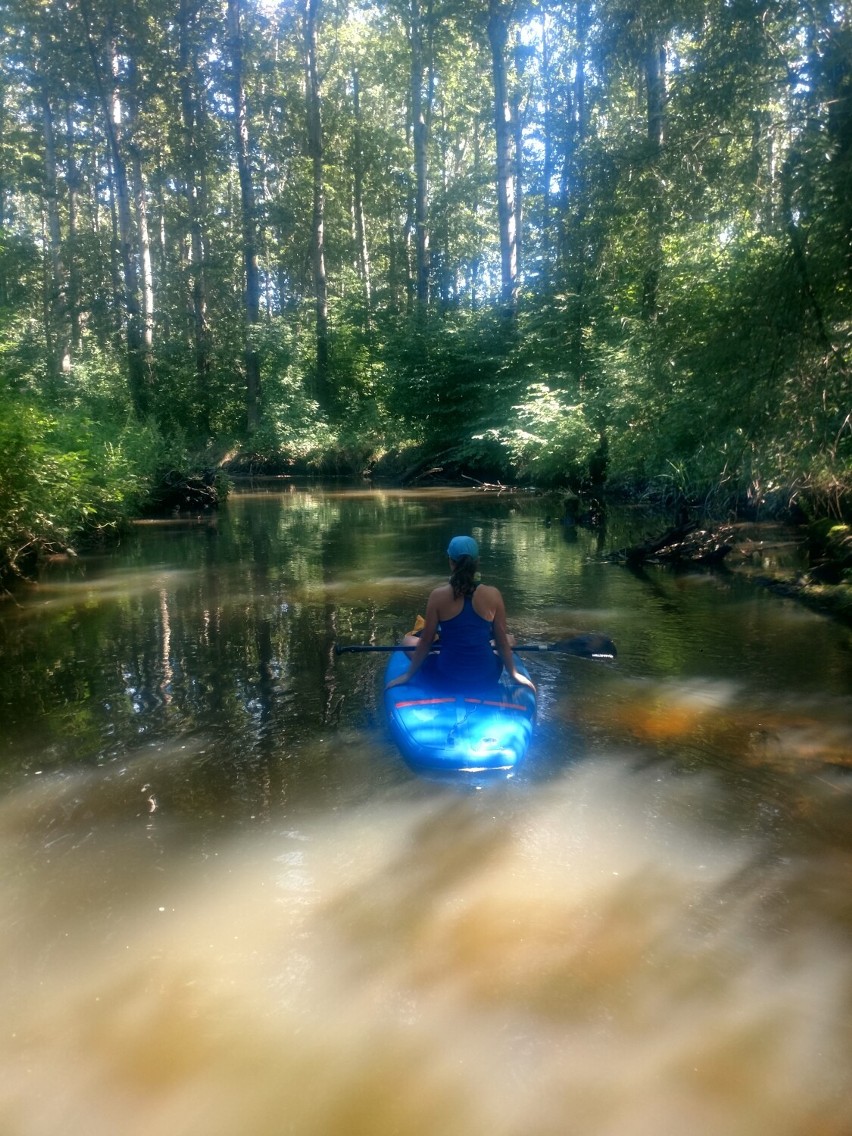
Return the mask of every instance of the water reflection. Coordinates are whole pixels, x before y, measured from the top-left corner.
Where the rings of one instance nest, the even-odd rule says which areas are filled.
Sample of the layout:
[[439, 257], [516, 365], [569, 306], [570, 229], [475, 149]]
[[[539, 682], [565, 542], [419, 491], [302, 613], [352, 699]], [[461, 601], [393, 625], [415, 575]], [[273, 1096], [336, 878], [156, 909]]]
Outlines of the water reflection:
[[[538, 505], [468, 493], [326, 492], [311, 490], [238, 495], [214, 524], [144, 525], [111, 556], [55, 566], [38, 588], [1, 609], [0, 945], [6, 965], [0, 987], [0, 1129], [12, 1136], [181, 1136], [492, 1133], [496, 1136], [650, 1136], [678, 1132], [752, 1136], [838, 1136], [852, 1131], [851, 825], [852, 707], [848, 632], [723, 575], [641, 577], [590, 559], [602, 536], [578, 530], [569, 544]], [[617, 667], [548, 654], [530, 657], [540, 693], [540, 724], [529, 760], [512, 781], [439, 783], [413, 777], [388, 741], [379, 712], [380, 656], [334, 656], [334, 642], [393, 642], [441, 574], [446, 536], [465, 529], [481, 540], [488, 577], [503, 589], [515, 631], [530, 641], [598, 628], [618, 641]]]

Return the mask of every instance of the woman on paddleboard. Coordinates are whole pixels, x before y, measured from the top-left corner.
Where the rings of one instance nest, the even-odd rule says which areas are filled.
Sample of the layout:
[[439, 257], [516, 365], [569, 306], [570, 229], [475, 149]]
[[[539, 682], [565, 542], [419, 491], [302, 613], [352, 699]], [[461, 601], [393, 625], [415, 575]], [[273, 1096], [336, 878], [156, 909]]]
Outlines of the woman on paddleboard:
[[477, 582], [479, 549], [476, 542], [471, 536], [456, 536], [450, 541], [447, 551], [451, 573], [449, 582], [433, 590], [427, 601], [424, 625], [418, 635], [408, 634], [402, 645], [416, 647], [405, 672], [387, 684], [387, 688], [404, 684], [415, 675], [429, 654], [436, 634], [440, 634], [440, 649], [434, 662], [439, 678], [454, 684], [485, 684], [497, 681], [504, 665], [512, 681], [535, 690], [534, 683], [516, 668], [507, 631], [504, 601], [498, 588]]

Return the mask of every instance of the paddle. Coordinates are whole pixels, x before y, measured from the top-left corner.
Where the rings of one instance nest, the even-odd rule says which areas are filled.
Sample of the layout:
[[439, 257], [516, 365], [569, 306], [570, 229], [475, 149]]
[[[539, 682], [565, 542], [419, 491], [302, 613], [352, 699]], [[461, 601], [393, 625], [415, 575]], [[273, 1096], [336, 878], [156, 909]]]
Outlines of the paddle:
[[[537, 652], [560, 653], [591, 659], [614, 659], [617, 654], [616, 646], [611, 639], [599, 633], [592, 632], [573, 636], [568, 639], [547, 644], [533, 644], [513, 645], [512, 650], [518, 652]], [[335, 648], [335, 654], [378, 652], [392, 652], [398, 650], [412, 652], [417, 648], [413, 646], [391, 645], [354, 645], [342, 646], [338, 644]], [[432, 650], [440, 650], [440, 641], [433, 645]]]

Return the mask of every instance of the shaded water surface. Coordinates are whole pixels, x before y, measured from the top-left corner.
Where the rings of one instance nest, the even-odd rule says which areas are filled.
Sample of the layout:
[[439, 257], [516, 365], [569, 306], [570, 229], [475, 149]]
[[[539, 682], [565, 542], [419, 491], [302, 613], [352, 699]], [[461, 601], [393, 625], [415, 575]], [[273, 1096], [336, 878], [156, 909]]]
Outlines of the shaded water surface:
[[[39, 584], [0, 607], [0, 952], [0, 1131], [5, 1136], [361, 1136], [669, 1136], [848, 1136], [852, 1131], [852, 650], [846, 629], [726, 575], [635, 574], [592, 557], [640, 532], [622, 517], [605, 534], [548, 524], [538, 502], [445, 490], [421, 493], [299, 489], [236, 493], [217, 519], [143, 524], [113, 553], [51, 568]], [[553, 655], [530, 657], [540, 696], [539, 726], [528, 760], [512, 779], [432, 781], [410, 773], [386, 738], [380, 712], [381, 655], [334, 655], [334, 643], [393, 643], [446, 572], [443, 550], [455, 531], [471, 531], [481, 543], [485, 577], [502, 588], [517, 637], [551, 642], [585, 629], [610, 633], [621, 652], [614, 667]]]

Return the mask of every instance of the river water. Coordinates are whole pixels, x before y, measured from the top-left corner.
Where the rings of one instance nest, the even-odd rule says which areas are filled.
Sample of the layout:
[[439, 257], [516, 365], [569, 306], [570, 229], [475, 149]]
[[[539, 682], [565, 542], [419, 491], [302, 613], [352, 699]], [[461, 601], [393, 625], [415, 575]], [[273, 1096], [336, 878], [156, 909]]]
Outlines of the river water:
[[[538, 500], [455, 491], [334, 490], [297, 486], [236, 492], [216, 519], [140, 523], [115, 551], [51, 566], [38, 583], [0, 606], [0, 953], [0, 1131], [5, 1136], [639, 1136], [845, 1136], [852, 1133], [852, 648], [849, 630], [728, 574], [635, 573], [594, 559], [642, 527], [621, 517], [605, 532], [563, 528]], [[432, 780], [410, 773], [386, 737], [380, 710], [381, 654], [334, 655], [334, 643], [393, 643], [447, 572], [443, 549], [454, 532], [472, 532], [481, 543], [484, 577], [504, 591], [511, 629], [521, 640], [554, 642], [576, 631], [603, 630], [620, 648], [615, 665], [550, 654], [527, 657], [539, 691], [539, 724], [529, 757], [513, 778]]]

